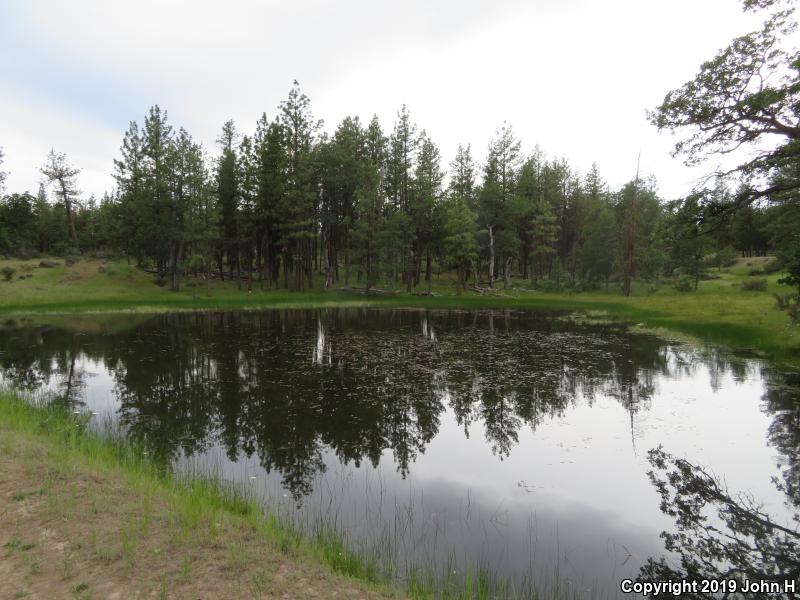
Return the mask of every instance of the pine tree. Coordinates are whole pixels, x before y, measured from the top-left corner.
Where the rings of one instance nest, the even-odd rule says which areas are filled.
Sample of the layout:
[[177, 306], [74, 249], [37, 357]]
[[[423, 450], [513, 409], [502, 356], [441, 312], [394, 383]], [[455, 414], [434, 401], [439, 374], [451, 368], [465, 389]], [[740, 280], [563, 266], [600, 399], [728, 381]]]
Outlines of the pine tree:
[[353, 227], [354, 242], [357, 248], [356, 252], [366, 275], [366, 283], [368, 290], [376, 283], [380, 264], [380, 250], [378, 244], [379, 231], [384, 217], [383, 177], [385, 170], [387, 142], [376, 115], [373, 117], [364, 134], [364, 145], [365, 159], [361, 173], [361, 180], [357, 191], [356, 218]]
[[475, 165], [471, 153], [471, 149], [470, 145], [464, 146], [460, 143], [457, 149], [455, 158], [450, 165], [450, 179], [448, 188], [448, 192], [451, 198], [460, 198], [471, 208], [475, 208]]
[[268, 284], [278, 286], [280, 279], [280, 263], [282, 251], [280, 244], [287, 211], [286, 176], [288, 162], [286, 138], [286, 133], [279, 121], [269, 122], [265, 113], [258, 121], [254, 141], [257, 177], [256, 186], [256, 225], [258, 242], [256, 259], [259, 270], [266, 277]]
[[240, 138], [233, 121], [229, 120], [224, 124], [220, 136], [216, 139], [221, 151], [217, 166], [217, 172], [216, 177], [222, 228], [222, 243], [220, 265], [220, 274], [222, 278], [222, 261], [227, 259], [229, 277], [233, 278], [234, 268], [236, 272], [237, 280], [241, 281], [241, 269], [238, 250], [238, 229], [237, 225], [239, 206], [238, 158], [236, 148]]
[[284, 278], [288, 283], [288, 273], [292, 273], [292, 289], [301, 290], [313, 283], [312, 245], [317, 235], [316, 215], [317, 205], [315, 150], [318, 133], [322, 126], [322, 121], [315, 120], [311, 112], [309, 98], [300, 91], [299, 84], [295, 81], [287, 99], [281, 103], [279, 120], [285, 132], [287, 162], [286, 179], [286, 195], [287, 207], [286, 220], [282, 228], [282, 241], [284, 257]]
[[171, 245], [170, 231], [172, 226], [170, 217], [173, 211], [171, 192], [171, 156], [173, 143], [172, 128], [168, 123], [167, 114], [156, 105], [150, 109], [144, 121], [142, 136], [144, 155], [144, 193], [146, 204], [142, 215], [144, 218], [137, 223], [137, 227], [145, 232], [144, 238], [150, 255], [155, 258], [159, 275], [164, 278], [167, 273], [167, 266]]
[[60, 197], [65, 209], [70, 232], [73, 249], [78, 252], [78, 239], [75, 224], [75, 206], [79, 192], [77, 186], [76, 177], [81, 171], [69, 164], [64, 153], [58, 153], [52, 148], [45, 163], [39, 171], [47, 178], [47, 182], [54, 185], [56, 195]]
[[430, 289], [432, 254], [435, 249], [441, 235], [441, 223], [437, 222], [440, 212], [436, 209], [441, 198], [444, 175], [440, 163], [440, 152], [424, 131], [420, 137], [420, 147], [414, 177], [412, 197], [410, 203], [410, 213], [414, 229], [414, 255], [416, 259], [414, 282], [419, 285], [422, 258], [426, 260], [425, 277]]

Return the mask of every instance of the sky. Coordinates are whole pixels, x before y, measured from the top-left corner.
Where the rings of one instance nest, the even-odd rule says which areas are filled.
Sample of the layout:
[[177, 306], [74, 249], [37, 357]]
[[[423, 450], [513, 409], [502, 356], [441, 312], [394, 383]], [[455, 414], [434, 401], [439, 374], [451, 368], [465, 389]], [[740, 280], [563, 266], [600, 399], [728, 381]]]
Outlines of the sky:
[[85, 199], [113, 188], [113, 164], [130, 121], [140, 121], [154, 103], [167, 110], [173, 127], [183, 126], [214, 155], [216, 137], [224, 121], [233, 119], [242, 133], [251, 133], [260, 114], [273, 118], [296, 78], [330, 133], [346, 115], [358, 115], [366, 123], [375, 113], [388, 134], [400, 107], [406, 103], [416, 124], [438, 144], [446, 169], [459, 143], [471, 144], [475, 159], [483, 160], [490, 139], [504, 122], [512, 126], [527, 155], [538, 145], [549, 157], [566, 158], [575, 171], [586, 173], [594, 161], [613, 190], [634, 177], [639, 159], [641, 174], [655, 176], [662, 198], [683, 197], [714, 164], [689, 169], [670, 154], [675, 138], [650, 126], [645, 113], [658, 105], [666, 93], [692, 78], [700, 66], [734, 37], [757, 27], [753, 15], [744, 15], [737, 0], [407, 0], [401, 3], [376, 0], [302, 1], [206, 0], [0, 0], [0, 145], [4, 150], [8, 192], [39, 189], [39, 169], [51, 147], [65, 154], [80, 171], [79, 184]]

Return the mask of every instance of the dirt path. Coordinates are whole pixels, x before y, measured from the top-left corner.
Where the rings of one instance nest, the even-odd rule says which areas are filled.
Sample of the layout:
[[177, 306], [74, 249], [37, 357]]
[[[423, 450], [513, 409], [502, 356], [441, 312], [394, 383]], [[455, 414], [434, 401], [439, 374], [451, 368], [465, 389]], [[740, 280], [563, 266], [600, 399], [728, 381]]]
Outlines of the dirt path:
[[289, 599], [384, 598], [389, 594], [335, 574], [300, 550], [281, 551], [276, 542], [259, 533], [249, 521], [227, 512], [191, 516], [191, 507], [175, 507], [175, 501], [158, 483], [96, 466], [64, 452], [37, 437], [6, 430], [0, 423], [0, 599], [98, 599], [173, 598], [206, 599], [269, 598]]

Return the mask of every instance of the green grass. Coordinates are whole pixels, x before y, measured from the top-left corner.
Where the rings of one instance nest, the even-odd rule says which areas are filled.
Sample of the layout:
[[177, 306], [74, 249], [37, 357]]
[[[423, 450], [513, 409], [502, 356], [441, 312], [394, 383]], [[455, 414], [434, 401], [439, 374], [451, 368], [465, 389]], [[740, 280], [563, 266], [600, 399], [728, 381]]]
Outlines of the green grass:
[[[635, 282], [632, 297], [624, 298], [616, 289], [575, 293], [546, 293], [530, 289], [530, 282], [513, 279], [514, 289], [485, 295], [469, 292], [461, 296], [455, 296], [452, 275], [434, 276], [431, 288], [438, 296], [414, 296], [402, 292], [398, 283], [395, 296], [370, 296], [323, 289], [320, 281], [312, 291], [297, 293], [281, 290], [262, 290], [256, 282], [252, 294], [230, 282], [213, 282], [211, 295], [206, 295], [205, 282], [186, 279], [182, 292], [173, 293], [155, 284], [152, 277], [121, 261], [84, 260], [68, 268], [62, 262], [54, 269], [38, 269], [38, 261], [0, 260], [0, 267], [11, 266], [32, 277], [0, 283], [0, 313], [11, 319], [46, 316], [49, 323], [59, 319], [58, 314], [70, 314], [69, 323], [77, 327], [75, 313], [141, 313], [187, 310], [246, 310], [264, 308], [297, 308], [361, 306], [445, 309], [478, 309], [499, 308], [574, 311], [640, 324], [651, 329], [666, 330], [735, 349], [745, 349], [779, 361], [800, 365], [800, 328], [790, 324], [788, 317], [776, 308], [773, 292], [789, 293], [793, 289], [777, 284], [780, 274], [760, 276], [768, 281], [766, 291], [743, 291], [740, 284], [750, 278], [749, 271], [762, 265], [766, 258], [741, 259], [733, 268], [710, 271], [717, 279], [702, 281], [697, 291], [679, 292], [667, 284], [656, 286], [642, 282]], [[108, 318], [107, 327], [122, 326], [119, 319]], [[392, 290], [394, 283], [383, 283], [381, 287]], [[133, 322], [130, 314], [125, 319], [125, 327]]]

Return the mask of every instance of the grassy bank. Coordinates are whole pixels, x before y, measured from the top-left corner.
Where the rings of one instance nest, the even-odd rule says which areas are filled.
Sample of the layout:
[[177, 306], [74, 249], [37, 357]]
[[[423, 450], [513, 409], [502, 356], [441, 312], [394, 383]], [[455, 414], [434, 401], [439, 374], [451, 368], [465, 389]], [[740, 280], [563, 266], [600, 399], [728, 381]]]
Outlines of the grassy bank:
[[395, 596], [389, 589], [375, 585], [367, 564], [335, 547], [333, 539], [326, 544], [307, 540], [263, 513], [259, 506], [239, 491], [202, 477], [180, 479], [169, 475], [141, 452], [119, 439], [106, 439], [87, 432], [84, 420], [62, 409], [32, 405], [6, 392], [0, 396], [0, 561], [3, 598], [182, 598], [186, 597], [229, 598], [382, 598]]
[[[209, 474], [177, 475], [149, 459], [145, 452], [116, 435], [94, 433], [86, 426], [90, 417], [54, 405], [0, 391], [0, 585], [3, 598], [321, 598], [451, 598], [455, 599], [514, 598], [518, 595], [501, 582], [493, 582], [490, 574], [476, 571], [456, 579], [433, 572], [383, 573], [378, 567], [378, 558], [349, 551], [345, 536], [322, 523], [314, 531], [302, 533], [269, 512], [240, 486], [222, 482]], [[558, 591], [546, 594], [554, 598], [570, 596]]]
[[[748, 273], [764, 265], [766, 258], [740, 259], [734, 267], [712, 272], [715, 279], [701, 281], [698, 291], [680, 292], [668, 285], [636, 284], [632, 297], [622, 297], [617, 290], [575, 293], [546, 293], [527, 289], [529, 282], [514, 279], [514, 289], [486, 295], [469, 292], [462, 296], [455, 295], [451, 276], [435, 277], [432, 287], [437, 296], [415, 296], [401, 292], [388, 296], [373, 296], [316, 289], [308, 292], [294, 293], [281, 290], [261, 290], [257, 284], [251, 294], [230, 282], [214, 282], [209, 296], [203, 282], [187, 279], [181, 292], [173, 293], [155, 284], [152, 277], [123, 262], [84, 260], [67, 267], [62, 260], [56, 268], [38, 268], [39, 261], [0, 261], [0, 268], [8, 266], [17, 269], [11, 281], [0, 283], [0, 312], [12, 317], [24, 314], [126, 311], [149, 312], [180, 310], [249, 309], [276, 307], [362, 306], [478, 309], [485, 308], [510, 308], [590, 312], [605, 318], [626, 320], [653, 329], [665, 329], [736, 349], [747, 349], [784, 362], [800, 365], [800, 328], [790, 324], [787, 316], [776, 308], [773, 292], [790, 293], [790, 288], [777, 284], [779, 273], [753, 277]], [[754, 279], [766, 279], [765, 290], [744, 291], [741, 284]]]

